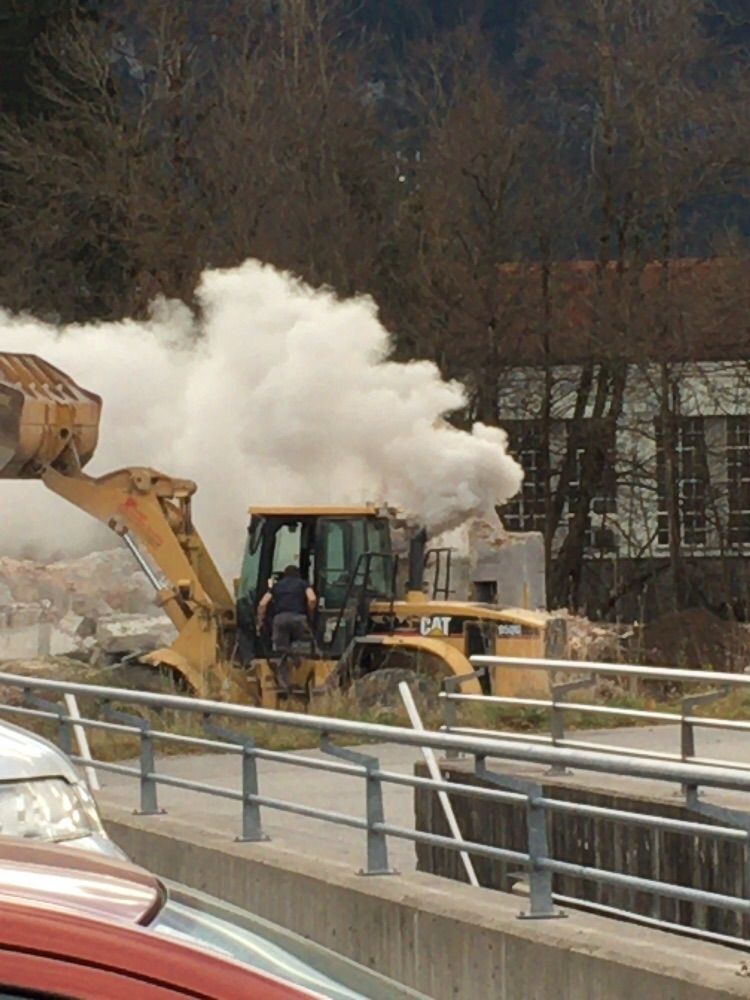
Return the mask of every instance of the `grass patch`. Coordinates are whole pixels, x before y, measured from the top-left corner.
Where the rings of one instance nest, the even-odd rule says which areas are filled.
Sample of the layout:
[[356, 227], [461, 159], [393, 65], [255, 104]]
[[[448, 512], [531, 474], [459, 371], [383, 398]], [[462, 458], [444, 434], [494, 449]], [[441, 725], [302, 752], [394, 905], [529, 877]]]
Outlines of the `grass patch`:
[[[318, 748], [320, 736], [317, 732], [296, 727], [264, 723], [243, 724], [231, 719], [224, 720], [214, 717], [213, 722], [217, 727], [222, 725], [239, 739], [250, 737], [259, 748], [282, 751]], [[195, 739], [222, 740], [222, 735], [206, 731], [200, 716], [189, 712], [153, 711], [122, 703], [113, 707], [148, 723], [151, 730]], [[101, 761], [114, 762], [136, 758], [140, 752], [140, 739], [138, 734], [103, 729], [85, 726], [92, 756]], [[384, 725], [408, 724], [407, 720], [399, 718], [396, 712], [356, 712], [340, 706], [336, 711], [323, 713], [333, 717]], [[19, 715], [14, 712], [6, 715], [7, 719], [57, 744], [59, 740], [59, 724], [55, 721]], [[183, 755], [191, 753], [210, 752], [212, 748], [158, 737], [154, 743], [159, 756]], [[332, 742], [341, 746], [368, 742], [348, 737], [332, 737]], [[83, 715], [101, 718], [100, 709], [91, 704], [80, 707]]]
[[[109, 709], [131, 718], [127, 720], [104, 716], [101, 703], [95, 698], [79, 697], [79, 709], [84, 718], [133, 725], [145, 722], [150, 730], [193, 739], [223, 740], [220, 733], [210, 732], [204, 727], [202, 716], [193, 712], [168, 709], [156, 710], [122, 701], [110, 702]], [[97, 670], [65, 658], [53, 658], [26, 664], [21, 669], [17, 663], [0, 663], [0, 671], [66, 681], [133, 690], [137, 683], [127, 679], [125, 673], [107, 669]], [[297, 727], [265, 723], [242, 723], [235, 719], [214, 716], [211, 721], [215, 727], [225, 729], [239, 739], [248, 738], [264, 749], [283, 751], [318, 748], [320, 736], [317, 732]], [[406, 713], [395, 708], [363, 709], [349, 696], [334, 695], [316, 701], [308, 710], [312, 714], [384, 725], [409, 725]], [[92, 755], [97, 761], [114, 762], [137, 758], [140, 752], [140, 739], [138, 733], [84, 726]], [[0, 694], [0, 716], [59, 745], [60, 724], [53, 720], [26, 715], [11, 710], [22, 705], [22, 693], [20, 688], [7, 687]], [[199, 745], [157, 737], [154, 742], [159, 756], [207, 752], [211, 749]], [[148, 691], [168, 695], [185, 695], [170, 676], [153, 673], [149, 678]], [[332, 741], [340, 745], [364, 742], [335, 736]], [[304, 705], [295, 703], [291, 710], [304, 713]], [[73, 751], [77, 753], [77, 746], [73, 740]], [[57, 703], [53, 694], [48, 700]]]
[[[565, 701], [591, 706], [664, 713], [679, 719], [683, 696], [697, 695], [711, 687], [710, 673], [705, 684], [684, 686], [640, 682], [637, 691], [620, 686], [614, 678], [568, 695]], [[550, 711], [536, 706], [500, 706], [489, 703], [473, 702], [457, 706], [457, 726], [499, 733], [549, 733]], [[352, 693], [338, 694], [315, 700], [309, 708], [311, 714], [375, 724], [411, 726], [396, 692], [383, 703], [365, 708]], [[214, 725], [223, 726], [239, 738], [251, 738], [258, 747], [277, 751], [302, 750], [318, 747], [319, 733], [292, 726], [262, 723], [241, 724], [234, 720], [213, 718]], [[219, 734], [207, 732], [199, 714], [166, 709], [158, 711], [121, 702], [110, 707], [147, 723], [151, 730], [198, 739], [222, 739]], [[112, 670], [94, 670], [74, 661], [54, 660], [30, 664], [22, 670], [25, 674], [129, 689], [133, 685], [122, 682]], [[136, 758], [141, 744], [137, 734], [86, 727], [92, 754], [96, 759], [109, 762]], [[656, 720], [641, 719], [625, 714], [569, 710], [564, 713], [565, 732], [656, 724]], [[721, 699], [698, 707], [694, 714], [714, 718], [750, 721], [750, 692], [735, 689]], [[3, 711], [3, 717], [58, 743], [59, 726], [54, 722]], [[445, 723], [442, 707], [435, 695], [415, 695], [425, 728], [436, 730]], [[160, 756], [201, 752], [210, 748], [157, 738], [156, 749]], [[148, 688], [166, 694], [182, 694], [171, 679], [162, 675]], [[82, 698], [79, 705], [84, 716], [101, 718], [101, 708], [92, 699]], [[21, 704], [21, 690], [7, 687], [3, 693], [7, 705]], [[367, 743], [347, 737], [333, 739], [338, 744]], [[4, 664], [0, 668], [12, 673], [16, 664]], [[305, 712], [302, 704], [293, 704], [294, 711]]]

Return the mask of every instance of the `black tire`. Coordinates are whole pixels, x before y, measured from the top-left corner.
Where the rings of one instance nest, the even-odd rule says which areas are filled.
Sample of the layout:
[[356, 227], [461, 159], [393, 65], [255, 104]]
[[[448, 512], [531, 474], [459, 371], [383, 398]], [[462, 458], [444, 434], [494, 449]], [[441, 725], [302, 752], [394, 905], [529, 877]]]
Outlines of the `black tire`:
[[391, 708], [402, 708], [403, 704], [398, 688], [401, 682], [407, 683], [418, 705], [436, 706], [441, 685], [439, 680], [431, 674], [403, 668], [381, 668], [373, 671], [356, 680], [352, 688], [355, 699], [362, 709]]
[[108, 672], [109, 676], [114, 684], [130, 689], [140, 690], [153, 693], [173, 693], [181, 695], [190, 695], [195, 693], [184, 677], [177, 671], [165, 665], [156, 667], [134, 661], [122, 661]]

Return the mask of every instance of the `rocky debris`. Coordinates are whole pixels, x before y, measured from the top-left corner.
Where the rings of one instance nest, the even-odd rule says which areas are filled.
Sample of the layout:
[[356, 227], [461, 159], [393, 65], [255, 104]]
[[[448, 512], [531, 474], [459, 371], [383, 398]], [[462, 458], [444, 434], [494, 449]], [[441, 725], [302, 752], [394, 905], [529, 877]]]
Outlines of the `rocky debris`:
[[633, 638], [630, 646], [641, 661], [655, 665], [673, 666], [691, 669], [709, 669], [742, 672], [750, 665], [750, 634], [744, 625], [734, 621], [722, 619], [705, 609], [696, 608], [668, 614], [643, 627]]
[[16, 659], [39, 655], [66, 655], [75, 651], [78, 647], [78, 641], [75, 635], [75, 625], [79, 619], [69, 614], [61, 617], [56, 616], [47, 601], [29, 604], [12, 604], [0, 609], [0, 659]]
[[585, 617], [562, 610], [554, 614], [566, 622], [569, 655], [570, 659], [618, 663], [634, 662], [657, 666], [671, 666], [692, 669], [708, 669], [741, 671], [750, 665], [750, 629], [740, 623], [721, 619], [705, 609], [689, 609], [664, 616], [646, 625], [593, 622]]
[[153, 590], [127, 550], [119, 548], [93, 553], [79, 559], [46, 564], [0, 556], [0, 607], [11, 603], [32, 604], [47, 601], [58, 616], [72, 611], [79, 615], [98, 615], [115, 612], [132, 613], [153, 613]]
[[627, 662], [629, 649], [628, 644], [634, 633], [633, 626], [606, 622], [593, 622], [584, 616], [574, 615], [565, 610], [555, 611], [555, 617], [565, 621], [568, 647], [568, 657], [572, 659], [607, 662]]
[[170, 643], [175, 635], [168, 618], [155, 607], [153, 590], [129, 552], [121, 548], [90, 554], [82, 558], [46, 564], [0, 556], [0, 660], [28, 661], [38, 656], [68, 656], [80, 661], [102, 662], [132, 653], [142, 653]]

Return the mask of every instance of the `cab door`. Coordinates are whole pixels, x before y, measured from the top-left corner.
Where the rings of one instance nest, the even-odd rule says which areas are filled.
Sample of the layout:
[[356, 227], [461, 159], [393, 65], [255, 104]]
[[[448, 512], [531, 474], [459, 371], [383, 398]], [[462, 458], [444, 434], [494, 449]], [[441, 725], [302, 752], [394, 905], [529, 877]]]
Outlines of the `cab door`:
[[369, 604], [372, 599], [389, 597], [393, 583], [393, 560], [387, 523], [384, 519], [369, 517], [321, 517], [317, 523], [315, 554], [317, 574], [315, 582], [319, 609], [318, 635], [320, 644], [334, 656], [341, 655], [356, 635], [366, 635], [369, 621]]
[[247, 664], [257, 655], [263, 653], [263, 642], [258, 648], [256, 630], [256, 611], [258, 603], [265, 593], [281, 576], [285, 567], [291, 564], [298, 566], [303, 577], [315, 585], [315, 528], [314, 519], [260, 516], [253, 516], [248, 532], [248, 537], [237, 594], [237, 616], [240, 639], [240, 654], [242, 662]]
[[314, 585], [318, 599], [318, 619], [317, 624], [318, 642], [327, 651], [336, 656], [341, 654], [353, 637], [356, 623], [356, 583], [355, 576], [359, 556], [356, 550], [352, 520], [342, 518], [321, 518], [317, 525], [315, 552], [316, 575]]

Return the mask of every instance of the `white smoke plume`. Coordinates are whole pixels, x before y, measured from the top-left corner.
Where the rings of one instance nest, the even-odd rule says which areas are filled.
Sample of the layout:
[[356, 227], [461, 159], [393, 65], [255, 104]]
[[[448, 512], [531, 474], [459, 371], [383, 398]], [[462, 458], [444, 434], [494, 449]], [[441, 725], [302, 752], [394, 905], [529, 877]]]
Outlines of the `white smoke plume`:
[[[104, 400], [98, 451], [86, 471], [94, 475], [127, 465], [144, 465], [196, 481], [195, 521], [227, 577], [237, 573], [250, 503], [274, 505], [387, 502], [425, 523], [433, 534], [454, 527], [470, 516], [485, 516], [519, 489], [523, 472], [507, 453], [505, 432], [476, 423], [470, 434], [450, 427], [443, 418], [466, 403], [462, 386], [442, 381], [436, 366], [427, 362], [397, 363], [388, 360], [391, 343], [370, 299], [340, 300], [253, 260], [234, 269], [205, 271], [199, 287], [200, 320], [183, 303], [157, 302], [151, 320], [57, 328], [29, 318], [0, 314], [0, 350], [38, 354], [73, 377], [82, 387], [99, 393]], [[29, 554], [42, 559], [89, 550], [111, 537], [82, 514], [47, 492], [39, 482], [0, 482], [0, 554]]]

